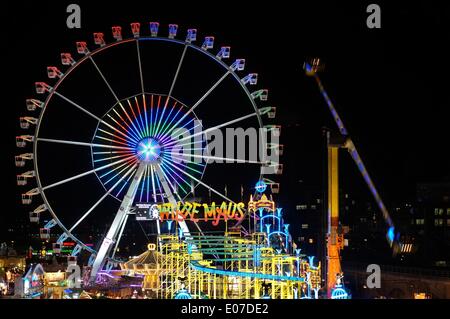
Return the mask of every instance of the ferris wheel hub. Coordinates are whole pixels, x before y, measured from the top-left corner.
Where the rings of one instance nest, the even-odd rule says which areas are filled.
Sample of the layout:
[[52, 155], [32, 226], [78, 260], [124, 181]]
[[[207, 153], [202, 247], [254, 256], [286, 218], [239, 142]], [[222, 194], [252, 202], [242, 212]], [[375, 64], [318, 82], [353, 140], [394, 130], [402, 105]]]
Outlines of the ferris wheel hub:
[[160, 143], [155, 139], [151, 137], [146, 137], [139, 142], [136, 147], [136, 154], [139, 160], [146, 163], [151, 163], [155, 162], [160, 158], [162, 149]]

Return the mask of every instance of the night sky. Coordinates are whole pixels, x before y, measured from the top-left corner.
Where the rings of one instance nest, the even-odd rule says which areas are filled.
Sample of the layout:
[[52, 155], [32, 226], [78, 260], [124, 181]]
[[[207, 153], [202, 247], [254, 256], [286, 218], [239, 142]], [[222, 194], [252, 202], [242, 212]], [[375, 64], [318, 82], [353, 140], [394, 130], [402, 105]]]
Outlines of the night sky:
[[[314, 81], [303, 74], [302, 66], [305, 59], [318, 56], [326, 65], [322, 80], [356, 145], [381, 194], [389, 206], [391, 202], [413, 199], [416, 182], [440, 181], [449, 177], [450, 165], [446, 151], [449, 145], [449, 101], [447, 75], [449, 71], [450, 6], [424, 1], [420, 4], [409, 3], [396, 6], [378, 1], [382, 9], [382, 28], [378, 30], [366, 28], [366, 7], [369, 1], [335, 2], [312, 1], [293, 4], [287, 1], [269, 5], [259, 1], [242, 7], [242, 1], [212, 2], [205, 6], [189, 0], [183, 3], [140, 1], [132, 2], [78, 2], [82, 10], [82, 29], [69, 30], [66, 26], [66, 5], [63, 1], [47, 2], [31, 2], [15, 1], [7, 4], [2, 11], [2, 75], [3, 119], [1, 139], [3, 144], [1, 179], [3, 183], [3, 207], [0, 218], [2, 229], [18, 220], [18, 214], [26, 220], [28, 210], [19, 206], [20, 190], [14, 185], [17, 171], [14, 165], [15, 136], [21, 134], [18, 117], [25, 112], [25, 99], [34, 94], [34, 81], [46, 81], [45, 66], [59, 63], [59, 52], [70, 50], [75, 55], [75, 41], [86, 40], [92, 43], [92, 32], [101, 31], [109, 34], [111, 25], [120, 25], [127, 30], [130, 22], [160, 21], [163, 32], [169, 23], [198, 28], [200, 36], [215, 35], [217, 44], [231, 45], [233, 58], [243, 57], [247, 59], [246, 72], [259, 72], [259, 87], [269, 87], [271, 104], [278, 107], [278, 122], [283, 126], [282, 141], [285, 146], [285, 170], [281, 182], [280, 200], [294, 206], [299, 179], [311, 186], [323, 183], [323, 144], [322, 127], [336, 128]], [[342, 168], [343, 184], [348, 191], [368, 196], [365, 186], [349, 156], [342, 156]]]

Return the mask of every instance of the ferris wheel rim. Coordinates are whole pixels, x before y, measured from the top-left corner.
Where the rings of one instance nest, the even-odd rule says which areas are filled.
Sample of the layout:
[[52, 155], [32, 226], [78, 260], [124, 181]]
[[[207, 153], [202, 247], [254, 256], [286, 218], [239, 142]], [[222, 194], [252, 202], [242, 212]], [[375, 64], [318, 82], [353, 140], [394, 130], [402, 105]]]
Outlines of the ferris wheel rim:
[[[35, 128], [33, 146], [32, 148], [34, 156], [33, 166], [35, 171], [36, 177], [37, 188], [48, 211], [61, 230], [71, 239], [76, 243], [81, 246], [82, 249], [87, 251], [93, 255], [97, 255], [97, 250], [88, 246], [70, 231], [67, 228], [61, 221], [51, 206], [43, 188], [39, 172], [38, 163], [38, 147], [40, 127], [47, 108], [57, 89], [72, 72], [91, 57], [103, 51], [122, 44], [133, 42], [139, 43], [139, 41], [161, 41], [175, 43], [195, 50], [205, 55], [223, 67], [239, 84], [244, 91], [254, 110], [257, 118], [259, 127], [262, 128], [263, 126], [262, 118], [257, 106], [249, 90], [242, 82], [240, 78], [231, 67], [211, 53], [189, 42], [174, 39], [159, 37], [140, 37], [127, 38], [107, 44], [92, 51], [90, 51], [79, 59], [72, 65], [68, 68], [61, 78], [59, 78], [45, 99], [44, 103]], [[263, 173], [263, 167], [261, 166], [259, 175], [259, 179], [262, 179]], [[265, 135], [262, 135], [262, 145], [266, 145]], [[263, 151], [263, 162], [266, 154]]]

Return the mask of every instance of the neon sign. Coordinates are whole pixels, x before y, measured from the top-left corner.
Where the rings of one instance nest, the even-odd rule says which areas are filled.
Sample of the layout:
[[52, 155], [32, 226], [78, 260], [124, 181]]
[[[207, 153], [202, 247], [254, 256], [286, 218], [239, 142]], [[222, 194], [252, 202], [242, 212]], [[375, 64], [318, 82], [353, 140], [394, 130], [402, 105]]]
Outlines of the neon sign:
[[193, 202], [178, 202], [175, 209], [171, 203], [158, 204], [158, 208], [161, 221], [178, 221], [189, 220], [194, 222], [205, 221], [205, 222], [212, 221], [212, 226], [217, 226], [221, 220], [227, 221], [228, 220], [232, 220], [241, 221], [244, 217], [245, 204], [241, 202], [240, 203], [228, 202], [223, 202], [219, 205], [214, 202], [210, 204]]

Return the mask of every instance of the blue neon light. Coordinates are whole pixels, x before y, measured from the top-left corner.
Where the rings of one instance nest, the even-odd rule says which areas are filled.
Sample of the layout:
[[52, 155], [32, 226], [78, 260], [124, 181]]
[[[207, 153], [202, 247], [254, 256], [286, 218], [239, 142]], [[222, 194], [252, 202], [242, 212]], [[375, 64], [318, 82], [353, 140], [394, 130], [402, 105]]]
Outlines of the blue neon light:
[[332, 292], [331, 299], [348, 299], [348, 293], [342, 288], [335, 288]]
[[189, 292], [185, 289], [182, 289], [178, 291], [175, 296], [174, 299], [193, 299]]
[[388, 230], [387, 234], [388, 240], [389, 238], [390, 242], [393, 242], [395, 237], [395, 229], [392, 225]]
[[[117, 191], [113, 193], [115, 197], [124, 196], [123, 191], [131, 181], [126, 175], [132, 176], [129, 169], [141, 161], [151, 162], [156, 161], [160, 162], [161, 169], [168, 180], [173, 181], [173, 184], [179, 187], [180, 195], [188, 194], [188, 189], [183, 185], [190, 185], [193, 178], [200, 178], [206, 164], [194, 162], [188, 156], [180, 158], [175, 155], [179, 152], [173, 152], [179, 141], [171, 134], [180, 129], [184, 128], [191, 133], [196, 126], [195, 115], [185, 113], [186, 107], [172, 98], [159, 95], [144, 94], [133, 97], [116, 104], [104, 117], [102, 122], [98, 125], [93, 143], [97, 145], [92, 147], [92, 161], [98, 177], [105, 188], [111, 188], [113, 184]], [[143, 175], [137, 191], [140, 201], [147, 199], [147, 203], [156, 194], [163, 193], [159, 178], [155, 173], [147, 169]], [[183, 150], [192, 150], [193, 145], [192, 141], [188, 140], [183, 143]], [[201, 144], [196, 144], [197, 150], [203, 150], [207, 143], [203, 139]], [[195, 173], [192, 178], [185, 174], [187, 168]]]
[[258, 193], [263, 193], [265, 192], [267, 188], [267, 184], [263, 181], [261, 180], [257, 182], [255, 188]]
[[157, 160], [159, 158], [161, 151], [161, 147], [157, 141], [155, 139], [151, 138], [145, 138], [139, 142], [136, 148], [136, 152], [138, 157], [141, 161], [149, 162], [153, 162]]

